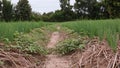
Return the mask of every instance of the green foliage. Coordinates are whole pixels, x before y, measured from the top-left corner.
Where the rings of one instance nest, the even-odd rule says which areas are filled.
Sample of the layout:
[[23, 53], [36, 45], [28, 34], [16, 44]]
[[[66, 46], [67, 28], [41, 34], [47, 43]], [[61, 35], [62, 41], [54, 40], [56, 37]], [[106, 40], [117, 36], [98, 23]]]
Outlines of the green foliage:
[[19, 20], [24, 21], [28, 20], [27, 21], [31, 20], [31, 13], [32, 15], [31, 10], [32, 12], [31, 7], [28, 0], [19, 0], [19, 1], [16, 7], [16, 12], [17, 14], [16, 15], [18, 19]]
[[49, 40], [49, 37], [52, 32], [51, 28], [43, 27], [41, 28], [37, 28], [30, 31], [29, 33], [23, 35], [28, 39], [31, 40], [36, 43], [36, 44], [42, 46], [40, 45], [45, 46], [46, 46]]
[[63, 55], [69, 54], [69, 53], [73, 52], [78, 49], [83, 49], [85, 45], [84, 44], [80, 38], [76, 39], [67, 39], [59, 43], [56, 48], [57, 52]]
[[12, 5], [10, 1], [4, 0], [3, 1], [3, 7], [2, 11], [3, 15], [3, 19], [8, 22], [9, 21], [11, 20], [12, 16]]
[[110, 18], [120, 18], [120, 8], [119, 10], [120, 5], [120, 1], [116, 0], [104, 0], [103, 3], [105, 6]]
[[[74, 8], [76, 13], [77, 13], [77, 18], [80, 19], [98, 19], [103, 18], [104, 12], [105, 12], [105, 8], [101, 2], [97, 2], [97, 0], [75, 0]], [[102, 7], [102, 8], [101, 9], [101, 7]]]
[[116, 38], [118, 34], [119, 36], [120, 32], [120, 27], [119, 29], [120, 25], [120, 20], [118, 19], [114, 19], [116, 20], [98, 20], [94, 21], [90, 20], [86, 21], [82, 20], [84, 21], [77, 21], [73, 22], [63, 23], [63, 26], [65, 26], [69, 28], [74, 30], [74, 31], [79, 33], [80, 35], [82, 33], [84, 35], [88, 35], [86, 36], [92, 37], [96, 36], [100, 37], [101, 40], [105, 39], [106, 37], [109, 44], [113, 49], [114, 50], [116, 50], [117, 46], [117, 38]]
[[13, 38], [13, 35], [16, 31], [21, 32], [27, 33], [31, 31], [29, 30], [35, 29], [33, 28], [38, 28], [42, 27], [46, 25], [46, 23], [40, 22], [36, 23], [38, 22], [22, 22], [18, 21], [20, 22], [12, 22], [8, 23], [2, 22], [0, 24], [0, 39], [7, 38], [10, 40], [13, 40], [14, 36]]
[[0, 22], [2, 19], [2, 1], [0, 1]]
[[53, 21], [51, 19], [51, 15], [55, 13], [52, 12], [47, 12], [49, 13], [44, 13], [42, 16], [42, 20], [45, 21], [51, 21], [49, 22]]
[[11, 42], [8, 38], [4, 38], [3, 40], [5, 44], [10, 44]]
[[[19, 1], [16, 6], [13, 6], [10, 1], [6, 0], [2, 0], [1, 2], [0, 0], [0, 21], [8, 21], [6, 22], [13, 21], [41, 21], [39, 20], [43, 21], [56, 22], [71, 21], [77, 19], [103, 19], [116, 18], [120, 18], [120, 11], [119, 6], [120, 8], [120, 4], [119, 0], [99, 0], [99, 3], [98, 0], [75, 0], [75, 4], [73, 5], [70, 4], [70, 0], [59, 0], [61, 9], [59, 10], [54, 11], [56, 12], [52, 12], [44, 13], [42, 16], [41, 14], [36, 12], [32, 12], [32, 9], [30, 5], [28, 0], [19, 0]], [[2, 5], [3, 3], [3, 7]], [[74, 12], [73, 10], [74, 8]]]
[[76, 18], [76, 14], [71, 10], [66, 9], [66, 11], [58, 10], [57, 9], [54, 13], [52, 12], [45, 14], [42, 15], [42, 20], [44, 21], [57, 22], [69, 21], [77, 19]]
[[118, 33], [113, 32], [113, 31], [108, 29], [107, 31], [106, 29], [106, 36], [107, 34], [106, 38], [110, 46], [113, 50], [114, 51], [116, 51], [117, 47], [117, 41], [118, 43], [117, 35], [116, 34]]
[[15, 41], [16, 45], [10, 46], [14, 49], [17, 49], [23, 52], [31, 53], [34, 54], [32, 53], [39, 54], [47, 54], [47, 52], [43, 46], [39, 45], [38, 45], [33, 41], [28, 38], [22, 33], [17, 32], [13, 35], [15, 36], [14, 43]]
[[65, 11], [73, 9], [72, 8], [72, 6], [70, 4], [70, 0], [59, 0], [60, 2], [60, 6], [62, 11]]
[[42, 16], [42, 20], [44, 21], [57, 22], [69, 21], [74, 20], [76, 19], [76, 15], [72, 9], [72, 6], [70, 4], [70, 0], [59, 0], [60, 2], [60, 4], [61, 10], [57, 10], [54, 12], [44, 13]]
[[31, 20], [34, 21], [40, 21], [42, 17], [42, 15], [41, 14], [36, 12], [32, 12]]

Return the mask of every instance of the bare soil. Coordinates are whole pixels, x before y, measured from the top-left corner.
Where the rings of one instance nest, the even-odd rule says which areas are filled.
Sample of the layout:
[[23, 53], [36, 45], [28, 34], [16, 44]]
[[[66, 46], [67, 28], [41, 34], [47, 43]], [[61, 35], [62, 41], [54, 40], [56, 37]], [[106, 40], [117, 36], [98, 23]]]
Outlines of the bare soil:
[[[50, 53], [52, 54], [47, 55], [47, 58], [45, 62], [44, 68], [70, 68], [71, 62], [69, 58], [70, 57], [64, 56], [59, 56], [58, 54], [54, 54]], [[60, 41], [61, 41], [62, 35], [61, 36], [59, 32], [53, 32], [51, 36], [50, 41], [47, 46], [47, 48], [55, 48], [56, 44]], [[58, 29], [60, 29], [59, 27]]]
[[70, 62], [69, 58], [65, 57], [63, 57], [56, 55], [47, 55], [46, 63], [45, 64], [44, 68], [70, 68], [71, 63]]
[[47, 48], [55, 48], [55, 46], [59, 41], [60, 36], [59, 32], [53, 32], [51, 38], [50, 37], [50, 42], [48, 43]]

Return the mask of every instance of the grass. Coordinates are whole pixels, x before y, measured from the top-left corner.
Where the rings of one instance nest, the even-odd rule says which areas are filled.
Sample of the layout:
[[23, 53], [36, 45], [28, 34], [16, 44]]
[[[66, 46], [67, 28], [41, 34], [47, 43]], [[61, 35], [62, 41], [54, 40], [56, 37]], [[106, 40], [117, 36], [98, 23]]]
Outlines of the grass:
[[27, 33], [31, 31], [29, 30], [35, 29], [33, 28], [38, 28], [42, 27], [46, 25], [46, 23], [40, 22], [10, 22], [6, 23], [4, 22], [0, 22], [0, 39], [6, 38], [10, 38], [8, 39], [13, 40], [13, 35], [16, 31], [21, 32]]
[[62, 24], [62, 26], [65, 26], [71, 29], [75, 30], [75, 32], [77, 32], [81, 35], [89, 35], [87, 36], [92, 37], [96, 36], [100, 37], [101, 41], [102, 39], [106, 39], [112, 48], [115, 50], [117, 46], [117, 42], [116, 44], [117, 40], [117, 35], [119, 35], [120, 33], [120, 19], [113, 19], [115, 20], [109, 19], [111, 20], [96, 20], [92, 21], [94, 20], [89, 20], [77, 21], [67, 22]]
[[[81, 35], [84, 35], [82, 36], [86, 35], [92, 38], [92, 37], [96, 36], [100, 37], [100, 40], [105, 39], [107, 40], [111, 47], [115, 50], [117, 46], [117, 43], [116, 43], [119, 38], [120, 32], [120, 19], [110, 19], [106, 20], [87, 20], [75, 21], [60, 23], [57, 24], [60, 25], [64, 27], [67, 27], [73, 30]], [[0, 25], [0, 39], [5, 38], [9, 38], [11, 40], [13, 39], [13, 35], [16, 31], [21, 32], [27, 33], [31, 31], [32, 29], [37, 28], [44, 27], [42, 26], [49, 25], [44, 22], [37, 22], [39, 23], [33, 22], [11, 22], [7, 23], [1, 22]], [[52, 23], [54, 27], [55, 24], [56, 23]]]

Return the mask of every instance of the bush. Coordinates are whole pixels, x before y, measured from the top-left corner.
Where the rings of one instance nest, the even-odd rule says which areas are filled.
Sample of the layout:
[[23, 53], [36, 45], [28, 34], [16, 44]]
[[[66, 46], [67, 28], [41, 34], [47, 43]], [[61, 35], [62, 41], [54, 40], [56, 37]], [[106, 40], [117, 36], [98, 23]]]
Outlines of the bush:
[[66, 11], [59, 10], [55, 11], [53, 14], [53, 12], [45, 13], [42, 15], [42, 19], [43, 21], [56, 22], [60, 22], [67, 21], [71, 21], [76, 19], [76, 14], [72, 11]]
[[74, 12], [72, 11], [66, 11], [56, 10], [58, 11], [54, 11], [56, 12], [52, 14], [51, 17], [51, 21], [56, 22], [62, 22], [67, 21], [71, 21], [76, 19], [76, 16]]
[[79, 39], [67, 39], [62, 42], [59, 43], [56, 48], [57, 52], [63, 55], [68, 54], [75, 51], [75, 50], [79, 49], [83, 49], [84, 48], [84, 44], [81, 39], [82, 38], [77, 38]]
[[40, 21], [42, 16], [41, 15], [41, 14], [36, 12], [32, 12], [31, 19], [33, 21]]

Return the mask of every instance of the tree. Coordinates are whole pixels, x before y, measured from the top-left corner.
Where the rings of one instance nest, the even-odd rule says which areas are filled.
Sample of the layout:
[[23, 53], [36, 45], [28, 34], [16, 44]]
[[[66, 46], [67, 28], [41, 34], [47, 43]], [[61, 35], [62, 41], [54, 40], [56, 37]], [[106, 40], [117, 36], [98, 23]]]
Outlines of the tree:
[[80, 17], [83, 18], [87, 17], [90, 18], [96, 18], [96, 17], [98, 13], [98, 9], [96, 3], [97, 5], [97, 1], [95, 0], [75, 0], [74, 8], [76, 13], [77, 13], [79, 19]]
[[75, 13], [73, 12], [72, 7], [70, 4], [70, 0], [58, 0], [60, 1], [60, 5], [61, 9], [60, 11], [54, 13], [56, 14], [52, 15], [58, 17], [60, 14], [61, 16], [60, 15], [61, 21], [68, 21], [73, 20], [77, 17], [75, 17]]
[[32, 19], [31, 18], [31, 7], [28, 0], [19, 0], [19, 1], [16, 7], [16, 15], [18, 19], [19, 20], [24, 21]]
[[0, 22], [2, 18], [2, 0], [0, 0]]
[[87, 10], [86, 9], [85, 3], [84, 0], [75, 0], [74, 8], [76, 13], [77, 13], [77, 17], [79, 18], [84, 16]]
[[118, 0], [103, 0], [105, 6], [110, 18], [114, 18], [119, 17], [120, 19], [120, 1]]
[[4, 0], [3, 1], [3, 6], [2, 11], [3, 15], [3, 19], [8, 22], [9, 21], [11, 20], [12, 16], [12, 5], [10, 1]]
[[88, 18], [91, 19], [97, 19], [99, 17], [97, 17], [99, 14], [100, 7], [99, 6], [97, 0], [87, 0], [88, 6], [87, 4], [88, 12]]
[[42, 15], [38, 12], [32, 12], [31, 20], [34, 21], [40, 21], [42, 19]]
[[119, 17], [120, 19], [120, 0], [114, 0], [113, 4], [114, 8], [114, 15], [115, 17]]
[[71, 10], [72, 8], [72, 6], [70, 4], [70, 0], [60, 0], [60, 4], [61, 10], [66, 11], [67, 10]]

